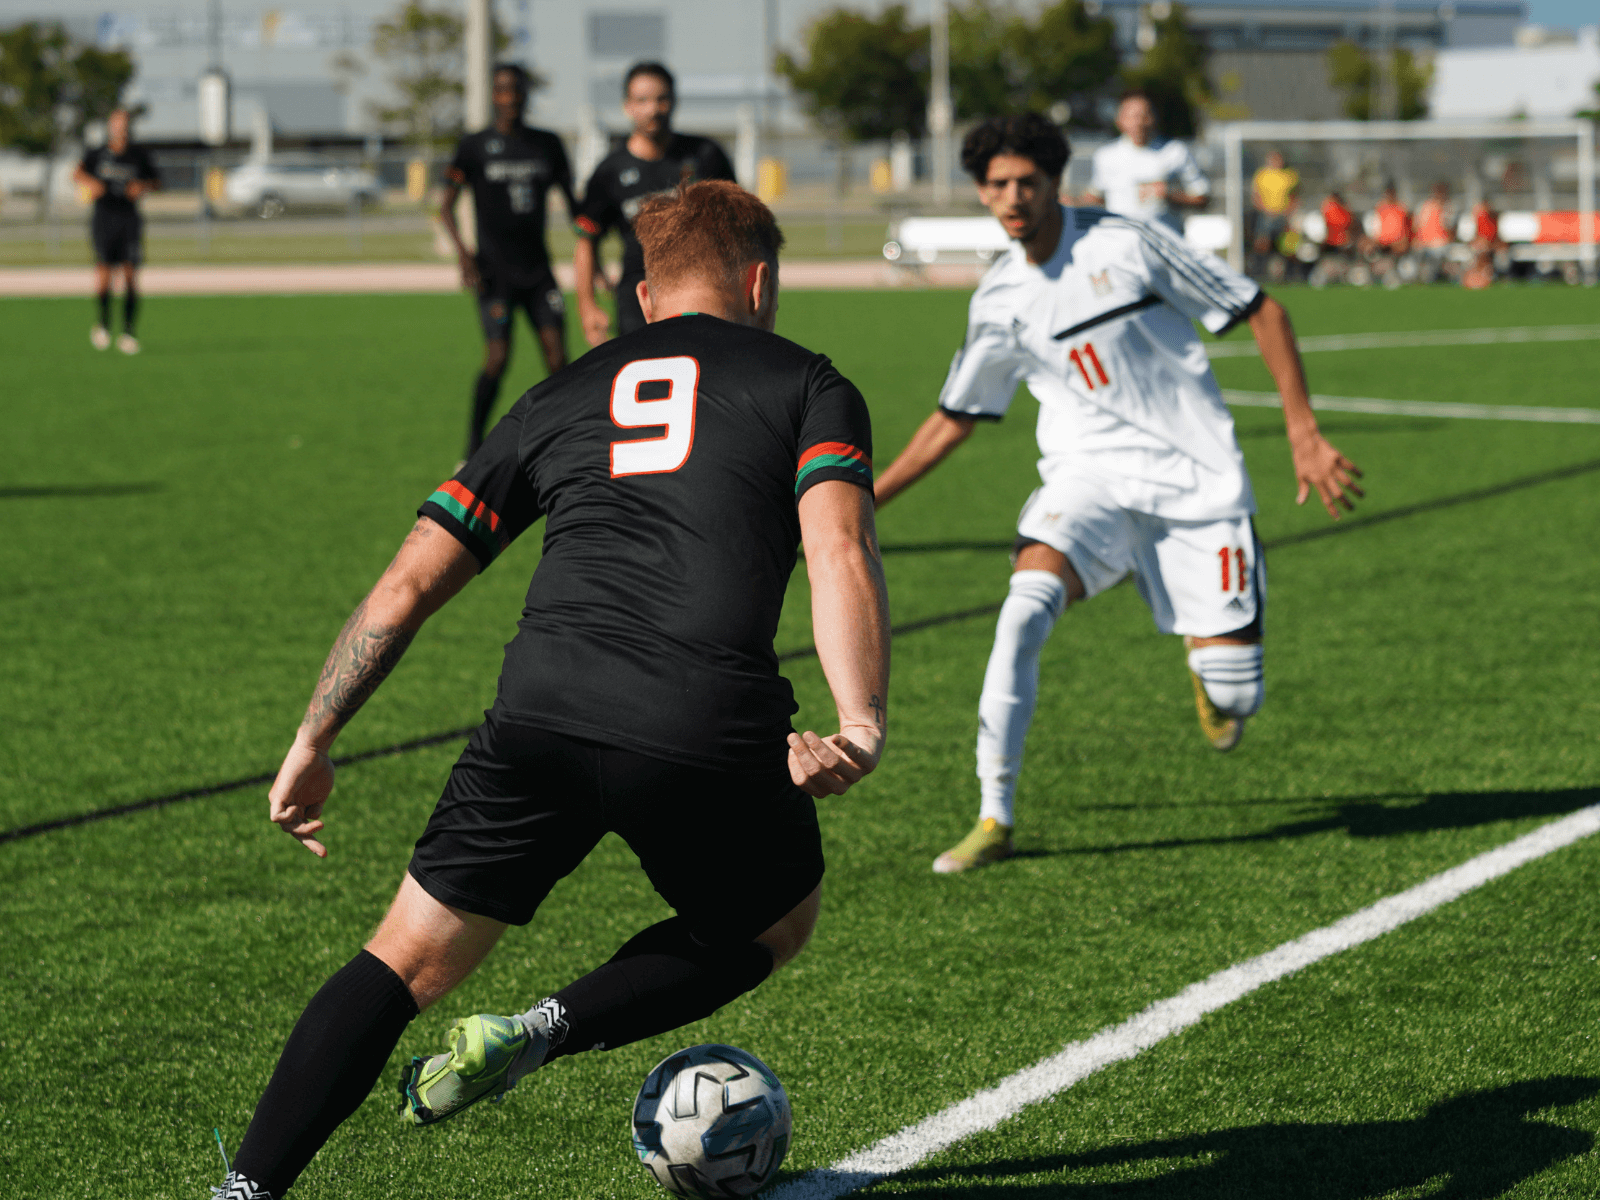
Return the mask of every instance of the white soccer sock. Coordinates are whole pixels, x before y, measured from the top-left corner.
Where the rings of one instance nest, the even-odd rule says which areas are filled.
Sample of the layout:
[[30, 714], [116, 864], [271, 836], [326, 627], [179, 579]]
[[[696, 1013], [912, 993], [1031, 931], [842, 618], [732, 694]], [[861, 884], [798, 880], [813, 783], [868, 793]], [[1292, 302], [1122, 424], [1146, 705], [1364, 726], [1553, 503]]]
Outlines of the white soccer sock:
[[1263, 645], [1256, 643], [1251, 645], [1214, 644], [1190, 650], [1188, 656], [1189, 669], [1199, 676], [1212, 703], [1227, 717], [1247, 718], [1259, 710], [1264, 699]]
[[1037, 699], [1040, 653], [1067, 602], [1064, 581], [1052, 571], [1025, 570], [1012, 573], [1008, 594], [998, 618], [994, 644], [986, 671], [979, 706], [980, 723], [977, 744], [977, 771], [981, 792], [980, 820], [992, 817], [1005, 826], [1014, 826], [1013, 803], [1025, 740]]

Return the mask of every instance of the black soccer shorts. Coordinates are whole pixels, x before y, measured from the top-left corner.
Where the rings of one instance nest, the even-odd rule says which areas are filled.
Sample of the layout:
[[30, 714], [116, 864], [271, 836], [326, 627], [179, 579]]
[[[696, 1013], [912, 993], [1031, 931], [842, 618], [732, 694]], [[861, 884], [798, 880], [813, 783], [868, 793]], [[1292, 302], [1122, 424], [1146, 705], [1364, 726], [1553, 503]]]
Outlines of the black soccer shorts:
[[631, 846], [655, 889], [687, 923], [693, 936], [708, 946], [741, 944], [752, 940], [798, 905], [822, 880], [824, 864], [814, 801], [791, 782], [786, 765], [755, 771], [721, 771], [679, 764], [506, 720], [492, 711], [466, 746], [416, 847], [408, 871], [423, 889], [445, 905], [516, 925], [525, 925], [556, 882], [573, 871], [607, 832], [615, 832]]
[[480, 322], [486, 340], [509, 340], [514, 316], [518, 309], [524, 310], [534, 328], [564, 328], [565, 304], [563, 295], [553, 275], [548, 272], [528, 285], [510, 285], [480, 265], [481, 281], [478, 296]]
[[637, 296], [637, 284], [644, 281], [644, 276], [640, 275], [636, 276], [624, 275], [619, 281], [615, 295], [617, 336], [626, 335], [644, 327], [647, 323]]
[[91, 221], [91, 237], [96, 263], [112, 266], [124, 264], [139, 266], [142, 261], [142, 218], [137, 214], [104, 213], [96, 211]]

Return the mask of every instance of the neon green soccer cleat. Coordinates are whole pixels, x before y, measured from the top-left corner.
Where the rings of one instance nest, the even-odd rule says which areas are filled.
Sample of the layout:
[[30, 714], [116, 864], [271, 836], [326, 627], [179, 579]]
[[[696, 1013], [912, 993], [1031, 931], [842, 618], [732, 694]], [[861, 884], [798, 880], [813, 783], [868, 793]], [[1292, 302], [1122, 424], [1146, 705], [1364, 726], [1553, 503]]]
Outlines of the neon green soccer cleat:
[[532, 1053], [542, 1062], [548, 1043], [541, 1031], [530, 1032], [519, 1018], [480, 1014], [455, 1021], [448, 1035], [449, 1051], [429, 1057], [414, 1056], [401, 1074], [401, 1119], [420, 1126], [447, 1120], [481, 1099], [499, 1100], [524, 1072], [512, 1073]]
[[1003, 860], [1015, 854], [1011, 826], [1002, 825], [993, 817], [981, 820], [969, 834], [954, 847], [940, 855], [933, 863], [934, 873], [958, 873]]
[[[1211, 700], [1199, 675], [1190, 669], [1199, 724], [1203, 735], [1215, 750], [1225, 753], [1235, 748], [1242, 738], [1246, 719], [1226, 715], [1217, 708]], [[1185, 650], [1191, 649], [1192, 638], [1184, 637]]]

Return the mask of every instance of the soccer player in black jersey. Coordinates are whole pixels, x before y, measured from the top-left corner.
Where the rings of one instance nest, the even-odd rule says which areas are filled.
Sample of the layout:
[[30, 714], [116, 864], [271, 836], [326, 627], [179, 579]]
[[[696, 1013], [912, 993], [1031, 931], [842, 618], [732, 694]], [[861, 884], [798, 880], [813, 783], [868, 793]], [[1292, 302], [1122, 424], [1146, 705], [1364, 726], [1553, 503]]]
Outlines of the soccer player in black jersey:
[[[410, 1020], [470, 974], [510, 924], [526, 924], [555, 882], [573, 870], [608, 830], [623, 836], [676, 915], [635, 935], [607, 962], [516, 1017], [476, 1016], [456, 1022], [448, 1053], [412, 1059], [402, 1074], [402, 1115], [420, 1125], [444, 1119], [565, 1054], [622, 1046], [704, 1017], [760, 983], [804, 947], [818, 914], [823, 863], [813, 797], [840, 795], [877, 765], [886, 732], [889, 620], [873, 519], [870, 419], [860, 393], [823, 357], [774, 335], [780, 234], [769, 209], [733, 184], [709, 181], [648, 202], [636, 222], [646, 259], [645, 330], [596, 350], [526, 393], [494, 428], [478, 454], [428, 498], [398, 556], [342, 629], [270, 797], [270, 818], [320, 857], [334, 737], [393, 668], [422, 623], [543, 516], [543, 552], [501, 671], [496, 702], [458, 760], [386, 917], [366, 947], [320, 989], [293, 1030], [221, 1190], [229, 1200], [281, 1197], [328, 1136], [365, 1099]], [[817, 653], [838, 708], [839, 733], [794, 733], [792, 688], [780, 675], [772, 641], [799, 542], [804, 542]]]
[[599, 242], [614, 228], [623, 242], [622, 273], [616, 290], [617, 330], [624, 335], [643, 327], [646, 322], [637, 299], [637, 287], [645, 278], [644, 256], [632, 224], [645, 198], [695, 181], [735, 179], [733, 169], [721, 147], [709, 138], [674, 132], [671, 125], [675, 101], [675, 82], [669, 70], [657, 62], [643, 62], [632, 66], [625, 77], [623, 107], [634, 128], [624, 144], [600, 162], [586, 185], [582, 207], [576, 222], [580, 235], [574, 254], [575, 286], [584, 334], [591, 346], [597, 346], [609, 336], [610, 321], [595, 301]]
[[[551, 186], [560, 189], [570, 214], [577, 214], [570, 164], [558, 135], [522, 124], [528, 91], [527, 74], [518, 64], [500, 64], [493, 71], [492, 96], [496, 120], [491, 128], [463, 137], [447, 170], [441, 212], [443, 225], [456, 245], [464, 286], [476, 293], [486, 346], [483, 367], [475, 383], [467, 446], [468, 458], [481, 446], [487, 423], [509, 361], [513, 320], [519, 307], [525, 311], [537, 337], [549, 374], [566, 366], [564, 299], [551, 270], [546, 237], [547, 194]], [[455, 219], [455, 204], [462, 188], [472, 190], [478, 243], [476, 256], [465, 247]]]
[[117, 341], [118, 349], [129, 355], [139, 352], [136, 330], [138, 299], [136, 272], [142, 260], [142, 218], [136, 202], [141, 195], [160, 186], [159, 176], [149, 150], [130, 143], [130, 113], [118, 108], [107, 118], [107, 143], [86, 153], [74, 172], [74, 180], [89, 191], [94, 200], [91, 222], [91, 237], [96, 263], [97, 322], [90, 334], [91, 344], [101, 351], [111, 346], [110, 323], [112, 271], [121, 266], [124, 284], [123, 330]]

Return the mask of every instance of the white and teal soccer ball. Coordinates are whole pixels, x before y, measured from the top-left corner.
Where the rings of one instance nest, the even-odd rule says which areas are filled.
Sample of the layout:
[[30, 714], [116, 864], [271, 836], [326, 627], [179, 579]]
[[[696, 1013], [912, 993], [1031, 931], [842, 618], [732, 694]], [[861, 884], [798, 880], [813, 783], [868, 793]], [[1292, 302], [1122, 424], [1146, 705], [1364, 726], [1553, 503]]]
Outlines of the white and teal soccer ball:
[[769, 1068], [753, 1055], [725, 1044], [698, 1045], [668, 1056], [650, 1072], [635, 1102], [632, 1120], [633, 1146], [640, 1160], [662, 1186], [676, 1196], [718, 1198], [750, 1196], [769, 1183], [784, 1158], [791, 1139], [792, 1115], [785, 1089]]

